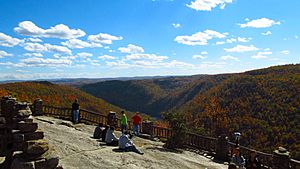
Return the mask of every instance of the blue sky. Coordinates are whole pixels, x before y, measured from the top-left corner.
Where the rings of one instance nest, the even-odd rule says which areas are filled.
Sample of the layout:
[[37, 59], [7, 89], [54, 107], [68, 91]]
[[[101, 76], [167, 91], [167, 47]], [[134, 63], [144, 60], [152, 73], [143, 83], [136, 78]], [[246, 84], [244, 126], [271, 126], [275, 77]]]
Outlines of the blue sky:
[[0, 0], [0, 80], [24, 79], [70, 78], [85, 77], [90, 78], [136, 76], [177, 75], [212, 74], [237, 72], [283, 64], [300, 63], [300, 21], [299, 0], [160, 0], [87, 0], [83, 1], [65, 0], [56, 1], [36, 0]]

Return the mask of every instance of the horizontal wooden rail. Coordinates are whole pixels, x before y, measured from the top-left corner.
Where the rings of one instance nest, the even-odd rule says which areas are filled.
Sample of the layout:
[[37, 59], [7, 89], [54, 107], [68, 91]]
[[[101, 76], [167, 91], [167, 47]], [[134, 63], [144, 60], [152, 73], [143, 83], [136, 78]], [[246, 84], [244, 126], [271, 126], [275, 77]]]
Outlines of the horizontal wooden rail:
[[213, 153], [216, 151], [216, 146], [217, 140], [216, 138], [204, 136], [188, 132], [187, 135], [186, 143], [185, 144], [189, 146], [194, 148], [204, 150]]

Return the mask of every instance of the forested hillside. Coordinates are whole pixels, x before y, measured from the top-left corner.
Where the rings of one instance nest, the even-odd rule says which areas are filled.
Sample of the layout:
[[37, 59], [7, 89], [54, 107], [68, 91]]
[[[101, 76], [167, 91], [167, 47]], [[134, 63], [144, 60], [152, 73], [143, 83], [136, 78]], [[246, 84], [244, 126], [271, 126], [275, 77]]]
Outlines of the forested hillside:
[[160, 112], [183, 114], [179, 117], [185, 117], [187, 126], [203, 134], [214, 136], [224, 133], [231, 137], [233, 132], [238, 131], [242, 133], [241, 141], [243, 145], [253, 147], [266, 152], [271, 152], [280, 145], [288, 148], [296, 158], [300, 158], [300, 89], [300, 64], [292, 65], [278, 66], [236, 74], [218, 75], [204, 75], [180, 77], [176, 77], [148, 80], [120, 81], [109, 81], [86, 85], [81, 88], [83, 90], [95, 96], [114, 104], [130, 110], [137, 110], [160, 118]]
[[300, 65], [291, 65], [287, 66], [280, 66], [247, 72], [243, 74], [239, 74], [227, 80], [203, 93], [199, 93], [194, 99], [180, 108], [177, 112], [184, 114], [191, 126], [196, 127], [205, 134], [215, 136], [222, 133], [232, 136], [232, 132], [239, 131], [242, 133], [241, 141], [243, 145], [253, 147], [266, 152], [272, 152], [277, 146], [283, 146], [289, 149], [292, 153], [293, 157], [300, 159], [300, 69]]
[[10, 93], [18, 98], [18, 100], [25, 101], [33, 102], [37, 98], [41, 98], [44, 102], [44, 104], [49, 105], [64, 107], [70, 107], [77, 97], [82, 108], [94, 111], [103, 113], [107, 113], [112, 110], [119, 112], [121, 109], [118, 107], [106, 102], [103, 100], [90, 95], [77, 89], [68, 86], [62, 85], [58, 85], [45, 81], [41, 81], [39, 82], [22, 82], [16, 83], [0, 84], [0, 95], [1, 97]]
[[181, 105], [194, 98], [194, 96], [200, 92], [205, 91], [218, 84], [225, 79], [226, 79], [232, 75], [220, 75], [216, 77], [209, 76], [205, 75], [196, 75], [198, 76], [177, 77], [173, 77], [154, 79], [139, 80], [119, 81], [118, 80], [101, 82], [82, 86], [80, 89], [95, 96], [103, 99], [115, 105], [117, 105], [131, 111], [138, 111], [157, 117], [161, 117], [160, 113], [171, 109], [180, 107]]

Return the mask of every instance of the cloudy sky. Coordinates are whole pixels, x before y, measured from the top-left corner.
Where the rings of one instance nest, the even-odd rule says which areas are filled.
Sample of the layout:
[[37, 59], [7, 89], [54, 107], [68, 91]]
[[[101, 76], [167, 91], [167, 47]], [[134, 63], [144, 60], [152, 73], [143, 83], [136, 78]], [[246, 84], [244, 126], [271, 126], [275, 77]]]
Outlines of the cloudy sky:
[[211, 74], [237, 72], [283, 64], [300, 63], [300, 9], [300, 0], [161, 0], [86, 0], [82, 1], [66, 0], [53, 1], [39, 0], [0, 0], [0, 80], [54, 78], [69, 78], [84, 77], [95, 78], [108, 77], [172, 75]]

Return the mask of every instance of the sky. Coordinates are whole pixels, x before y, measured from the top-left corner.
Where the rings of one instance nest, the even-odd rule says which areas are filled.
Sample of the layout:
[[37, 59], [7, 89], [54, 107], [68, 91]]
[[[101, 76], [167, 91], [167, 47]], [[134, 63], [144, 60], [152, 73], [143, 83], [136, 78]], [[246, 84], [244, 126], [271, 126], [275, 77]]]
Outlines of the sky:
[[141, 0], [55, 0], [0, 0], [0, 80], [21, 80], [71, 78], [93, 78], [149, 76], [212, 74], [242, 72], [255, 69], [279, 65], [300, 63], [300, 0], [294, 0]]

